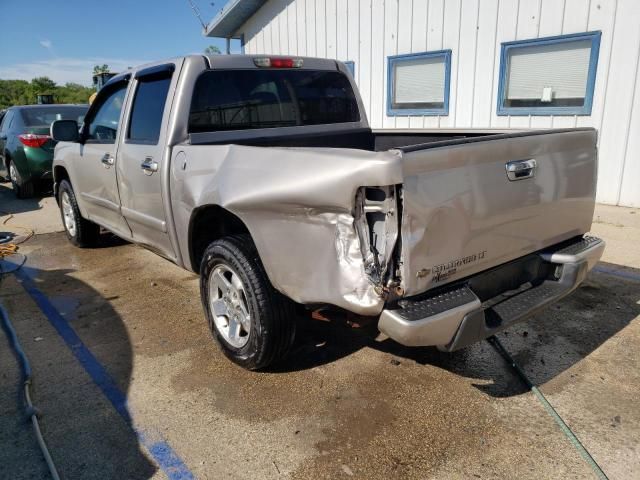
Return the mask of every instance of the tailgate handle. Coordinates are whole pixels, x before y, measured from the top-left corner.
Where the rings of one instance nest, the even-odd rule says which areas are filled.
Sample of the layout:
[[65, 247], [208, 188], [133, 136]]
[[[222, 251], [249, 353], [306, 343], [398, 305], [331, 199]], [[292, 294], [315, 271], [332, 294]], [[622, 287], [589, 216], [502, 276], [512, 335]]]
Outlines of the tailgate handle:
[[508, 162], [505, 166], [508, 179], [511, 181], [515, 181], [534, 177], [537, 164], [536, 159], [529, 159], [525, 160], [521, 160]]

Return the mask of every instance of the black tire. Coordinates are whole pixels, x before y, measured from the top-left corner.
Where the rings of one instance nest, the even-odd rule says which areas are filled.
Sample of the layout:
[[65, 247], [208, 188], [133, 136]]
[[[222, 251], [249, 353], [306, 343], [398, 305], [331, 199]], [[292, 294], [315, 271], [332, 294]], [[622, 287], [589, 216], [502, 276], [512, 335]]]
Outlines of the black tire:
[[[83, 218], [78, 207], [75, 195], [71, 184], [66, 180], [61, 180], [58, 192], [58, 203], [60, 208], [61, 218], [68, 240], [77, 247], [84, 248], [95, 246], [98, 242], [100, 231], [100, 227], [96, 224]], [[75, 223], [75, 230], [71, 232], [65, 221], [65, 215], [63, 207], [63, 197], [65, 193], [68, 198]]]
[[[11, 181], [9, 174], [8, 163], [8, 159], [7, 162], [2, 165], [6, 167], [6, 176], [0, 175], [0, 183], [10, 183]], [[5, 162], [4, 158], [3, 160], [0, 160], [0, 163]]]
[[[271, 285], [254, 244], [249, 235], [234, 235], [212, 242], [205, 251], [201, 262], [200, 275], [201, 298], [212, 335], [226, 356], [235, 363], [250, 371], [264, 369], [283, 359], [290, 349], [294, 341], [296, 328], [295, 304], [279, 292]], [[216, 326], [210, 304], [209, 284], [211, 272], [220, 264], [235, 272], [242, 282], [250, 317], [250, 331], [245, 345], [237, 348], [230, 344]]]
[[[7, 170], [9, 174], [9, 178], [12, 184], [12, 187], [17, 198], [22, 199], [30, 198], [34, 196], [35, 191], [33, 182], [29, 181], [23, 181], [18, 170], [17, 166], [13, 166], [10, 159], [7, 163]], [[15, 179], [11, 174], [11, 168], [13, 167], [15, 175]]]

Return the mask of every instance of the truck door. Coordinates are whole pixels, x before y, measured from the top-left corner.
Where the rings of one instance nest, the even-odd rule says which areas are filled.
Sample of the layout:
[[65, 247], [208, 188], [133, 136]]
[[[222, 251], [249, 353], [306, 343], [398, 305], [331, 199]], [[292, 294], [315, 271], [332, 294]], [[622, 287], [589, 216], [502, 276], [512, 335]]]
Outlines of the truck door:
[[126, 77], [106, 86], [100, 91], [85, 120], [82, 135], [83, 142], [77, 146], [79, 158], [74, 167], [75, 175], [73, 188], [79, 193], [81, 206], [84, 210], [83, 215], [122, 236], [130, 239], [130, 229], [121, 214], [115, 167], [118, 154], [118, 139], [121, 135], [122, 108], [125, 102], [129, 82]]
[[168, 174], [169, 151], [166, 140], [166, 132], [171, 103], [171, 95], [176, 81], [174, 73], [175, 66], [173, 63], [146, 68], [137, 72], [133, 86], [133, 94], [123, 141], [119, 153], [119, 161], [117, 167], [122, 213], [131, 228], [134, 241], [145, 245], [166, 257], [174, 259], [175, 255], [168, 231], [163, 200], [169, 194], [163, 190], [164, 183], [163, 176]]

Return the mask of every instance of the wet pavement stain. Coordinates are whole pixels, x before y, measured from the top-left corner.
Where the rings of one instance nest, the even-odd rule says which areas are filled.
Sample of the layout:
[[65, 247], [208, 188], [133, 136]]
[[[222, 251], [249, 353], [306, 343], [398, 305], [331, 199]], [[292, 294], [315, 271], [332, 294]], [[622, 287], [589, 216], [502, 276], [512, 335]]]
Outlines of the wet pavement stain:
[[[159, 425], [199, 478], [430, 478], [585, 478], [591, 473], [539, 405], [488, 344], [482, 343], [449, 355], [430, 348], [407, 348], [390, 341], [376, 341], [375, 323], [357, 328], [342, 320], [323, 322], [301, 317], [300, 336], [289, 359], [269, 372], [247, 372], [229, 362], [215, 345], [202, 314], [197, 277], [140, 248], [123, 243], [92, 250], [78, 250], [68, 245], [63, 235], [51, 235], [28, 242], [29, 265], [38, 269], [39, 284], [125, 391], [128, 387], [131, 404], [146, 422]], [[598, 400], [591, 408], [586, 400], [579, 400], [581, 418], [568, 409], [563, 413], [580, 427], [605, 426], [632, 455], [627, 439], [636, 432], [638, 423], [627, 400], [608, 410], [602, 420], [594, 417], [604, 402], [600, 385], [590, 380], [597, 371], [621, 399], [619, 385], [621, 373], [613, 374], [603, 344], [629, 348], [638, 344], [636, 336], [638, 287], [596, 274], [578, 291], [544, 315], [506, 331], [500, 338], [533, 377], [562, 407], [565, 393], [578, 397], [585, 392]], [[607, 446], [606, 440], [582, 434], [594, 446]], [[59, 366], [54, 363], [39, 369], [54, 372]], [[602, 454], [615, 459], [615, 452], [604, 448]], [[596, 329], [612, 315], [617, 315], [604, 328]], [[73, 390], [72, 378], [59, 373]], [[640, 383], [632, 376], [631, 387]]]

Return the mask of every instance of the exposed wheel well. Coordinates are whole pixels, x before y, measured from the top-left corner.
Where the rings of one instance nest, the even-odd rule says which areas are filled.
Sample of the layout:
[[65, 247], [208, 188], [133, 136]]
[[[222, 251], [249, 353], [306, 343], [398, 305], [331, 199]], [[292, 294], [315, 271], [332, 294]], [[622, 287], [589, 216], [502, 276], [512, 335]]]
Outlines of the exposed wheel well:
[[207, 205], [194, 210], [190, 221], [189, 230], [189, 254], [191, 266], [194, 272], [199, 272], [201, 260], [205, 250], [214, 241], [229, 235], [240, 234], [250, 234], [244, 223], [236, 215], [217, 205]]
[[59, 187], [60, 182], [65, 179], [70, 182], [70, 178], [65, 168], [61, 166], [56, 166], [53, 173], [54, 181], [54, 194], [57, 202], [57, 191]]

